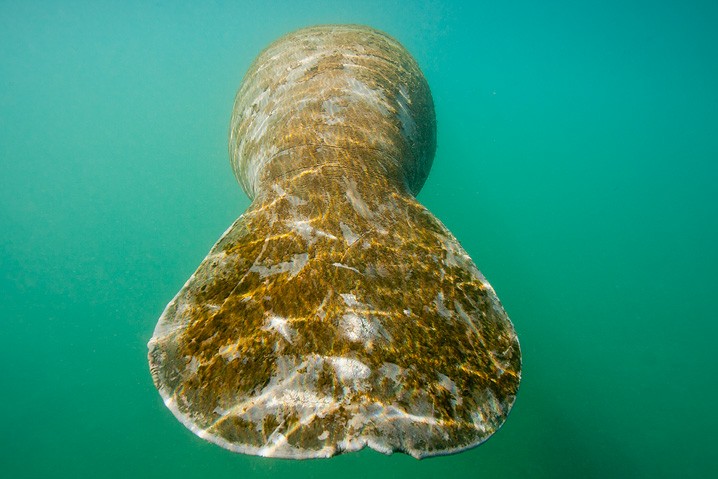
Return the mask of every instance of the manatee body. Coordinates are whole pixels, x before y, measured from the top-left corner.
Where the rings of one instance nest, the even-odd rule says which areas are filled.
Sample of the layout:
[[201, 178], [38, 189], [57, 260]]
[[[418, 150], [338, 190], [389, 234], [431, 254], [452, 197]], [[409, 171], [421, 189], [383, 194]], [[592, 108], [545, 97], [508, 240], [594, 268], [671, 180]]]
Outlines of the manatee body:
[[429, 87], [415, 61], [397, 41], [376, 30], [359, 26], [321, 26], [300, 30], [278, 40], [261, 53], [249, 70], [236, 97], [231, 123], [230, 154], [233, 171], [253, 203], [219, 239], [196, 271], [163, 312], [148, 346], [151, 375], [168, 408], [194, 433], [231, 451], [275, 457], [296, 458], [326, 457], [367, 446], [384, 453], [401, 451], [418, 458], [461, 451], [485, 441], [505, 421], [519, 388], [521, 363], [518, 337], [495, 292], [448, 229], [415, 199], [429, 172], [435, 151], [435, 115]]

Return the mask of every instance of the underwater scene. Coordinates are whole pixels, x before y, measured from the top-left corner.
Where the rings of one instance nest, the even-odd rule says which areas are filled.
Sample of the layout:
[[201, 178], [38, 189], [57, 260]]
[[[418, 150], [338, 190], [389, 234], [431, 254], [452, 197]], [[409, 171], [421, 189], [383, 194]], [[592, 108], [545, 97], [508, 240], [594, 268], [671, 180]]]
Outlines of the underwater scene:
[[718, 362], [715, 358], [718, 278], [718, 6], [711, 2], [292, 1], [132, 2], [0, 2], [0, 328], [2, 365], [0, 467], [1, 477], [432, 478], [716, 477]]

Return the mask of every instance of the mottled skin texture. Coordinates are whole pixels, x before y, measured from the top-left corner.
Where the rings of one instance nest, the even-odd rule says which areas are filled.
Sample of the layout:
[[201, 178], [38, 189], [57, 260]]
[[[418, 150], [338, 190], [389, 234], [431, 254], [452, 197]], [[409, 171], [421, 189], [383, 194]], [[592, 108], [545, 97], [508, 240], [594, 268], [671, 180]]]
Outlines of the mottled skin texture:
[[234, 106], [229, 150], [237, 178], [254, 202], [226, 232], [164, 312], [149, 344], [150, 369], [157, 388], [174, 414], [195, 433], [230, 450], [267, 456], [299, 458], [324, 457], [368, 446], [382, 452], [402, 451], [418, 457], [456, 452], [481, 443], [503, 423], [515, 399], [520, 379], [520, 352], [516, 334], [495, 293], [452, 234], [414, 198], [428, 175], [435, 148], [435, 120], [430, 91], [414, 60], [396, 41], [377, 31], [357, 26], [326, 26], [301, 30], [277, 41], [260, 55], [246, 75]]

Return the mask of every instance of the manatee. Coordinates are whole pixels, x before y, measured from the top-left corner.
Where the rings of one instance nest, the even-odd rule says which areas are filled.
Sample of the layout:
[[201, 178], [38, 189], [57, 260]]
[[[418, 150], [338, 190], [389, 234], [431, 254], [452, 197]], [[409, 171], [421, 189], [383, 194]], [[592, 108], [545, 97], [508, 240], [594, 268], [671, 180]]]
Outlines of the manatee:
[[251, 65], [236, 96], [231, 121], [229, 145], [231, 165], [239, 183], [252, 201], [247, 210], [229, 227], [161, 315], [148, 345], [151, 376], [167, 408], [196, 435], [231, 451], [262, 456], [300, 459], [326, 457], [367, 447], [383, 453], [402, 452], [418, 458], [458, 452], [482, 443], [503, 424], [514, 402], [520, 382], [521, 357], [517, 335], [494, 290], [450, 231], [415, 198], [429, 174], [436, 147], [436, 117], [429, 87], [415, 60], [397, 41], [386, 34], [364, 26], [330, 25], [306, 28], [284, 36], [265, 49]]

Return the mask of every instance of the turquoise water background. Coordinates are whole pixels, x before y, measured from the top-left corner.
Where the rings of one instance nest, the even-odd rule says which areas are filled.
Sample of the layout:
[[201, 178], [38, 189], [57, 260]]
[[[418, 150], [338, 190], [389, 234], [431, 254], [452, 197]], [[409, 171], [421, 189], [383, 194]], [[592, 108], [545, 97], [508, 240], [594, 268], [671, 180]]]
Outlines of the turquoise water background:
[[[216, 478], [503, 477], [716, 477], [718, 285], [718, 3], [685, 1], [523, 2], [380, 2], [0, 2], [0, 477], [207, 477]], [[198, 439], [173, 417], [152, 385], [145, 349], [159, 315], [221, 234], [250, 203], [234, 180], [227, 154], [228, 124], [235, 92], [254, 55], [280, 35], [303, 26], [330, 22], [367, 24], [392, 34], [415, 55], [431, 86], [437, 111], [438, 147], [433, 169], [419, 199], [454, 233], [496, 289], [516, 327], [523, 349], [523, 381], [515, 407], [503, 428], [484, 445], [457, 455], [418, 461], [403, 455], [386, 456], [367, 450], [330, 459], [298, 462], [237, 455]]]

